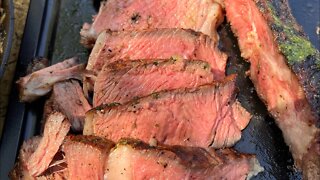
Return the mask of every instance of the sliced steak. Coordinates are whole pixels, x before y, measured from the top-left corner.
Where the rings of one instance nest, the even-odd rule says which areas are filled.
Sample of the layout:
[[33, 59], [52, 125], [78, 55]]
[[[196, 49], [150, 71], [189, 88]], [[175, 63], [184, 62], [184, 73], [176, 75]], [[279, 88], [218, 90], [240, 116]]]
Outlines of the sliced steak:
[[51, 114], [48, 118], [46, 122], [43, 134], [38, 146], [35, 151], [31, 154], [26, 163], [26, 167], [29, 172], [31, 176], [38, 176], [44, 172], [49, 166], [53, 158], [58, 151], [65, 137], [69, 131], [70, 127], [70, 125], [68, 121], [64, 115], [58, 112]]
[[74, 80], [68, 80], [70, 81], [65, 81], [57, 83], [53, 86], [53, 91], [52, 98], [53, 102], [59, 111], [66, 115], [71, 124], [71, 128], [75, 131], [78, 132], [82, 132], [83, 129], [85, 113], [92, 108], [91, 107], [91, 106], [88, 102], [83, 93], [82, 88], [78, 82]]
[[209, 37], [203, 34], [195, 32], [191, 30], [175, 29], [153, 29], [155, 30], [115, 32], [105, 31], [101, 33], [90, 55], [88, 62], [87, 69], [97, 73], [101, 70], [104, 64], [108, 64], [116, 61], [120, 59], [124, 60], [153, 59], [169, 59], [173, 57], [180, 57], [184, 59], [198, 60], [202, 60], [207, 62], [211, 65], [212, 71], [216, 80], [222, 80], [225, 75], [225, 68], [227, 59], [226, 55], [219, 51], [216, 43]]
[[201, 61], [193, 61], [178, 59], [171, 59], [169, 60], [150, 60], [126, 61], [116, 62], [104, 67], [97, 77], [94, 88], [94, 97], [93, 106], [95, 107], [102, 104], [106, 104], [114, 102], [124, 103], [134, 98], [149, 95], [149, 94], [163, 90], [169, 90], [181, 88], [190, 88], [195, 87], [213, 82], [213, 77], [210, 66], [208, 63]]
[[72, 58], [64, 61], [51, 66], [32, 73], [24, 77], [22, 77], [16, 82], [19, 86], [20, 96], [20, 100], [26, 102], [31, 102], [44, 95], [51, 91], [53, 86], [55, 83], [69, 79], [77, 79], [82, 80], [82, 73], [84, 69], [84, 65], [78, 63], [76, 58]]
[[19, 154], [18, 161], [15, 165], [13, 170], [11, 171], [9, 175], [10, 179], [15, 180], [29, 180], [36, 179], [30, 175], [30, 173], [27, 168], [27, 164], [28, 160], [31, 156], [36, 150], [41, 140], [41, 137], [38, 137], [36, 136], [24, 142], [20, 150]]
[[81, 42], [88, 47], [92, 46], [98, 34], [105, 30], [109, 29], [113, 31], [132, 30], [139, 30], [159, 28], [177, 28], [192, 29], [208, 35], [215, 39], [217, 39], [216, 27], [223, 21], [223, 14], [220, 5], [212, 0], [174, 0], [176, 1], [169, 0], [155, 1], [141, 0], [137, 1], [129, 0], [125, 1], [119, 0], [110, 0], [101, 3], [100, 9], [98, 15], [95, 16], [92, 25], [85, 23], [80, 33], [82, 37]]
[[254, 156], [248, 155], [240, 155], [230, 149], [226, 149], [208, 152], [202, 148], [175, 146], [150, 146], [141, 141], [129, 139], [122, 139], [117, 145], [115, 149], [109, 155], [105, 177], [108, 179], [165, 179], [222, 179], [245, 179], [249, 175], [250, 177], [259, 173], [262, 169]]
[[87, 112], [85, 121], [84, 134], [101, 136], [116, 141], [123, 137], [130, 137], [140, 139], [146, 142], [154, 139], [161, 143], [172, 145], [197, 146], [206, 148], [210, 146], [217, 148], [232, 146], [241, 136], [241, 131], [248, 123], [251, 116], [235, 101], [234, 94], [235, 88], [234, 77], [229, 77], [226, 81], [220, 84], [212, 84], [190, 89], [181, 89], [154, 93], [146, 97], [134, 100], [122, 105], [116, 103], [104, 105], [91, 110]]
[[[320, 163], [319, 136], [319, 130], [316, 126], [316, 119], [315, 114], [312, 110], [297, 76], [290, 68], [300, 63], [305, 64], [308, 58], [313, 58], [317, 54], [316, 50], [309, 51], [312, 45], [305, 39], [297, 35], [294, 28], [294, 24], [286, 25], [286, 19], [292, 17], [286, 16], [280, 19], [278, 14], [270, 14], [277, 6], [273, 7], [275, 1], [268, 1], [260, 0], [256, 1], [250, 0], [224, 0], [225, 4], [227, 17], [231, 24], [233, 31], [237, 35], [242, 56], [250, 62], [250, 77], [254, 84], [259, 95], [265, 102], [269, 111], [275, 119], [283, 134], [284, 138], [292, 153], [298, 167], [305, 169], [304, 175], [312, 171], [317, 180], [320, 175], [320, 167], [316, 165]], [[319, 70], [316, 69], [310, 60], [310, 72], [319, 78]], [[272, 21], [276, 24], [271, 30], [267, 23]], [[283, 43], [287, 43], [290, 53], [286, 52]], [[288, 10], [288, 7], [278, 10], [283, 13]], [[281, 33], [277, 32], [276, 27], [281, 28]], [[315, 84], [311, 82], [313, 78], [309, 77], [310, 85]], [[275, 4], [282, 4], [287, 1], [277, 2]], [[288, 33], [292, 33], [287, 38], [283, 39]], [[319, 97], [319, 90], [314, 98]], [[264, 18], [263, 14], [272, 16]], [[294, 54], [301, 52], [301, 56]], [[285, 40], [280, 43], [279, 39]], [[309, 78], [304, 75], [303, 78]], [[320, 110], [318, 105], [317, 111]], [[315, 61], [319, 62], [319, 58]]]
[[63, 151], [64, 151], [68, 166], [68, 179], [73, 180], [73, 179], [77, 180], [81, 180], [81, 179], [85, 180], [90, 179], [103, 180], [104, 178], [105, 163], [106, 163], [108, 158], [109, 152], [114, 145], [114, 143], [110, 141], [106, 140], [102, 138], [91, 136], [68, 136], [63, 146]]

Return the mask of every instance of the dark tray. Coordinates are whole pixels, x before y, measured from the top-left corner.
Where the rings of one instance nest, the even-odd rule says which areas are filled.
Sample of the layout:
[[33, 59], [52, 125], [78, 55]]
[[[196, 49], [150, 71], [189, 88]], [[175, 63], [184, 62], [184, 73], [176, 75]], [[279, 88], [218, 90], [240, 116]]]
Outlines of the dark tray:
[[[61, 0], [31, 0], [26, 26], [22, 42], [21, 49], [15, 79], [23, 76], [27, 66], [33, 57], [40, 56], [47, 57], [53, 64], [65, 59], [76, 55], [84, 62], [86, 61], [89, 53], [86, 49], [81, 46], [79, 42], [80, 37], [79, 32], [83, 22], [91, 22], [91, 15], [95, 13], [99, 5], [99, 1], [79, 0], [75, 1], [69, 0], [59, 1]], [[237, 84], [240, 90], [238, 98], [245, 108], [254, 115], [249, 125], [243, 132], [242, 139], [234, 146], [238, 151], [248, 153], [256, 154], [259, 161], [266, 170], [253, 179], [301, 179], [301, 173], [296, 171], [293, 165], [293, 160], [288, 148], [284, 142], [281, 132], [267, 112], [266, 108], [257, 96], [252, 84], [249, 79], [244, 75], [249, 66], [241, 57], [237, 46], [236, 40], [231, 34], [229, 24], [225, 23], [218, 29], [222, 40], [221, 49], [227, 52], [230, 57], [227, 68], [227, 74], [238, 73]], [[19, 148], [23, 141], [35, 135], [39, 134], [43, 108], [45, 97], [31, 104], [26, 104], [18, 102], [18, 92], [16, 88], [13, 88], [0, 148], [0, 179], [7, 179], [8, 173], [13, 166], [17, 156]], [[315, 33], [316, 24], [320, 20], [313, 17], [318, 17], [319, 13], [319, 4], [318, 0], [308, 0], [311, 2], [306, 2], [302, 0], [290, 0], [293, 2], [292, 7], [294, 14], [306, 29], [307, 34], [309, 34], [315, 46], [319, 49], [319, 37]], [[309, 3], [315, 5], [310, 7]]]

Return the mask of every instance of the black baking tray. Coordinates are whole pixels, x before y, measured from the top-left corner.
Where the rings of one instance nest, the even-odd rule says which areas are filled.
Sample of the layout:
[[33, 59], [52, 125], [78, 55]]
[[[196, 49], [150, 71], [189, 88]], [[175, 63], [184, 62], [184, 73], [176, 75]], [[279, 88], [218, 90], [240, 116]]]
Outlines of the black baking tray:
[[[99, 5], [99, 1], [87, 0], [31, 0], [17, 68], [15, 76], [15, 80], [24, 75], [27, 67], [33, 57], [41, 56], [50, 59], [52, 64], [73, 56], [78, 56], [85, 63], [89, 54], [88, 50], [82, 47], [79, 42], [80, 37], [79, 32], [83, 22], [91, 22], [92, 14], [95, 14]], [[225, 22], [219, 29], [219, 33], [221, 37], [220, 48], [228, 54], [229, 58], [227, 69], [227, 74], [238, 73], [237, 84], [240, 90], [238, 97], [239, 100], [246, 109], [252, 113], [253, 117], [247, 128], [243, 131], [243, 135], [240, 141], [234, 147], [240, 152], [256, 154], [259, 161], [265, 170], [253, 179], [302, 179], [301, 173], [296, 170], [293, 165], [293, 160], [288, 148], [284, 142], [281, 132], [267, 112], [266, 108], [257, 96], [251, 81], [245, 75], [245, 71], [249, 69], [249, 64], [242, 59], [235, 39], [232, 35], [229, 25]], [[18, 99], [18, 92], [17, 88], [13, 88], [11, 95], [0, 148], [0, 179], [8, 179], [7, 174], [13, 166], [22, 142], [32, 136], [39, 134], [43, 108], [45, 97], [33, 103], [29, 104], [20, 103]], [[316, 33], [316, 26], [319, 25], [319, 4], [318, 0], [311, 0], [307, 1], [299, 0], [291, 0], [291, 6], [297, 19], [302, 25], [311, 39], [314, 45], [319, 49], [319, 37]]]

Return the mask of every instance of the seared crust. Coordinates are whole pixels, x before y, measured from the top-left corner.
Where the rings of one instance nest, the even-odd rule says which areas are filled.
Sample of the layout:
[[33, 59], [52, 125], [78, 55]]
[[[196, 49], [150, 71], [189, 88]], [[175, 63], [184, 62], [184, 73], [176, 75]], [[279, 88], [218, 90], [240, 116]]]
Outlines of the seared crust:
[[157, 146], [152, 146], [142, 141], [130, 138], [121, 138], [117, 144], [116, 147], [123, 145], [128, 145], [135, 149], [139, 150], [156, 151], [160, 151], [163, 156], [166, 153], [171, 152], [175, 154], [178, 158], [177, 160], [186, 167], [191, 167], [194, 169], [200, 169], [213, 167], [227, 162], [228, 161], [233, 161], [242, 158], [246, 158], [250, 159], [255, 157], [253, 155], [245, 154], [240, 154], [235, 151], [231, 149], [221, 149], [217, 150], [211, 149], [208, 152], [206, 149], [198, 147], [192, 147], [180, 146], [176, 145], [170, 146], [162, 144], [158, 144]]
[[267, 21], [269, 26], [272, 31], [276, 41], [277, 41], [280, 50], [287, 59], [287, 63], [291, 68], [297, 76], [309, 102], [316, 117], [316, 125], [319, 129], [320, 125], [320, 78], [320, 55], [318, 50], [312, 46], [307, 37], [303, 31], [301, 26], [297, 23], [291, 12], [288, 2], [288, 0], [255, 0], [258, 7], [264, 16]]
[[76, 143], [80, 143], [85, 145], [90, 146], [93, 148], [97, 148], [97, 149], [109, 151], [114, 145], [114, 142], [111, 141], [100, 137], [88, 135], [89, 136], [81, 135], [72, 135], [66, 137], [65, 142], [63, 146], [72, 145], [70, 144]]

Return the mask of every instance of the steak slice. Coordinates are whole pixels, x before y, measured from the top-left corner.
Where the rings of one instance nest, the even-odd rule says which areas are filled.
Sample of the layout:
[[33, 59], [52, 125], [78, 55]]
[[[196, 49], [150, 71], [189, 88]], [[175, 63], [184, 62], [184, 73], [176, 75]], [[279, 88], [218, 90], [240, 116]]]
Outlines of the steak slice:
[[91, 106], [88, 102], [83, 93], [82, 88], [78, 82], [74, 80], [68, 80], [70, 81], [65, 81], [54, 84], [52, 98], [53, 102], [59, 111], [66, 115], [71, 124], [71, 128], [75, 131], [78, 132], [82, 132], [83, 129], [85, 113], [92, 108], [91, 107]]
[[122, 105], [116, 103], [100, 106], [87, 112], [85, 121], [84, 134], [100, 136], [116, 141], [123, 137], [130, 137], [140, 139], [146, 142], [154, 139], [161, 143], [171, 145], [175, 145], [207, 147], [211, 146], [218, 148], [231, 146], [241, 138], [241, 131], [249, 122], [251, 116], [235, 100], [234, 96], [235, 86], [235, 76], [227, 78], [224, 83], [207, 85], [196, 88], [172, 90], [155, 93], [148, 96], [134, 100]]
[[159, 28], [176, 28], [193, 29], [194, 31], [198, 31], [208, 35], [215, 39], [217, 39], [216, 27], [223, 21], [223, 14], [220, 5], [212, 0], [174, 0], [176, 1], [168, 0], [156, 1], [142, 0], [136, 1], [130, 0], [126, 1], [118, 0], [109, 0], [106, 2], [102, 2], [100, 8], [98, 15], [95, 16], [92, 25], [85, 23], [80, 33], [82, 37], [81, 41], [85, 46], [89, 47], [93, 45], [98, 34], [105, 30], [109, 29], [113, 31], [132, 30], [139, 30]]
[[201, 33], [198, 33], [191, 30], [175, 29], [152, 29], [154, 30], [114, 32], [105, 31], [100, 34], [94, 47], [90, 55], [88, 62], [87, 69], [98, 73], [102, 68], [104, 64], [108, 64], [116, 61], [120, 59], [124, 60], [153, 59], [169, 59], [173, 57], [180, 57], [184, 59], [189, 59], [194, 60], [194, 59], [206, 61], [211, 65], [212, 71], [216, 80], [222, 80], [225, 76], [225, 71], [227, 56], [219, 50], [216, 43], [209, 37]]
[[196, 61], [170, 59], [168, 60], [149, 60], [127, 61], [116, 62], [104, 67], [97, 77], [94, 88], [94, 95], [93, 106], [95, 107], [102, 104], [106, 104], [114, 102], [124, 103], [136, 97], [141, 97], [163, 90], [169, 90], [181, 88], [190, 88], [195, 87], [213, 82], [213, 76], [210, 70], [210, 66], [208, 63], [201, 61]]
[[51, 91], [53, 86], [55, 83], [69, 79], [77, 79], [82, 80], [82, 73], [84, 69], [84, 65], [77, 62], [77, 58], [72, 58], [64, 61], [51, 66], [32, 73], [24, 77], [21, 77], [17, 82], [19, 87], [20, 95], [20, 100], [26, 102], [31, 102], [44, 95]]
[[230, 149], [212, 150], [210, 153], [204, 149], [195, 147], [169, 146], [150, 146], [141, 141], [130, 139], [121, 139], [114, 150], [109, 155], [108, 164], [105, 175], [106, 179], [189, 179], [246, 179], [247, 175], [248, 178], [259, 173], [262, 169], [253, 155], [241, 155]]
[[50, 163], [55, 155], [58, 151], [65, 137], [69, 131], [70, 127], [69, 123], [64, 115], [58, 112], [55, 112], [49, 116], [46, 122], [43, 135], [35, 151], [29, 156], [27, 161], [26, 163], [26, 167], [29, 172], [31, 176], [38, 176], [41, 174], [49, 167]]
[[114, 143], [105, 139], [93, 136], [84, 136], [81, 135], [77, 136], [68, 136], [63, 146], [63, 151], [64, 151], [68, 166], [68, 179], [73, 180], [73, 179], [78, 180], [85, 179], [83, 180], [92, 179], [103, 180], [104, 178], [105, 163], [106, 163], [108, 158], [109, 152], [114, 145]]
[[[241, 55], [251, 63], [250, 70], [250, 77], [254, 84], [259, 95], [265, 102], [269, 111], [275, 119], [283, 134], [284, 138], [290, 149], [295, 160], [297, 166], [304, 169], [304, 176], [310, 172], [315, 177], [319, 177], [320, 171], [319, 165], [320, 157], [319, 128], [316, 127], [316, 121], [319, 120], [312, 111], [305, 94], [303, 88], [299, 83], [299, 79], [289, 66], [294, 68], [294, 66], [301, 63], [305, 64], [308, 58], [315, 58], [317, 51], [311, 52], [303, 48], [311, 48], [309, 42], [301, 37], [296, 35], [292, 24], [288, 27], [283, 20], [290, 17], [286, 16], [280, 20], [279, 15], [273, 14], [273, 23], [277, 23], [271, 30], [267, 23], [271, 21], [270, 17], [264, 17], [263, 14], [268, 15], [274, 11], [273, 1], [258, 0], [256, 4], [253, 0], [224, 0], [225, 4], [227, 17], [231, 24], [232, 28], [238, 39]], [[319, 75], [319, 70], [314, 69], [311, 62], [310, 72], [316, 77]], [[283, 27], [281, 37], [274, 28], [279, 26]], [[288, 43], [290, 53], [283, 51], [284, 43]], [[281, 42], [276, 40], [282, 39], [288, 35], [287, 33], [293, 33], [285, 41]], [[302, 52], [301, 57], [294, 53]], [[286, 9], [282, 8], [278, 11], [286, 11], [288, 7]], [[282, 4], [287, 1], [276, 2]], [[319, 90], [316, 96], [319, 97]], [[290, 44], [293, 49], [290, 50]], [[313, 81], [311, 76], [309, 80]], [[315, 84], [310, 82], [310, 85]], [[299, 41], [291, 39], [294, 38]], [[319, 62], [319, 59], [315, 61]]]
[[24, 142], [20, 150], [19, 154], [18, 161], [15, 165], [13, 170], [11, 171], [9, 175], [10, 179], [15, 180], [19, 180], [26, 179], [28, 180], [35, 179], [35, 178], [31, 176], [27, 168], [27, 164], [28, 160], [30, 157], [36, 150], [41, 140], [41, 137], [38, 137], [36, 136]]

